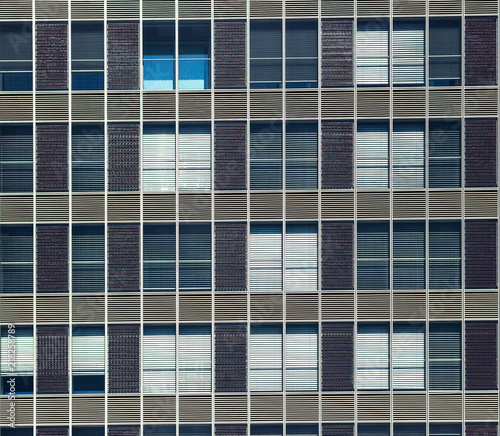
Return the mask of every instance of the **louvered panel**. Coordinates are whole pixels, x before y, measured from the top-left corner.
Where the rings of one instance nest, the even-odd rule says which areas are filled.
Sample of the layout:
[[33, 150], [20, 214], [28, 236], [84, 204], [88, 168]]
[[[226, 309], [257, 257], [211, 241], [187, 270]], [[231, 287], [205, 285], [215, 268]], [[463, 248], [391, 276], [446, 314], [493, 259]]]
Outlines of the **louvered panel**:
[[282, 242], [282, 231], [281, 224], [252, 224], [250, 228], [250, 237], [249, 241], [250, 253], [249, 263], [250, 267], [250, 290], [259, 292], [274, 291], [282, 291], [283, 287], [283, 280], [282, 276], [283, 268], [282, 261], [283, 257]]
[[[34, 415], [33, 398], [16, 398], [15, 400], [16, 418], [15, 422], [17, 427], [23, 425], [33, 425]], [[0, 410], [1, 414], [0, 423], [5, 428], [10, 424], [9, 415], [10, 402], [6, 401], [2, 401], [0, 405]]]
[[[217, 190], [233, 190], [246, 189], [246, 141], [247, 137], [246, 128], [246, 123], [242, 122], [215, 122], [214, 139], [214, 188]], [[237, 195], [232, 197], [226, 197], [230, 201], [237, 198]], [[221, 201], [225, 197], [216, 195]], [[223, 204], [219, 210], [223, 213]], [[245, 205], [245, 217], [246, 215], [246, 203]], [[217, 209], [216, 211], [216, 220], [217, 218]], [[217, 206], [217, 199], [215, 201]]]
[[39, 296], [37, 299], [36, 318], [38, 323], [69, 323], [69, 300], [67, 296]]
[[[247, 388], [247, 328], [246, 324], [215, 324], [215, 388], [216, 392], [245, 392]], [[238, 398], [241, 398], [239, 410], [235, 412], [234, 420], [239, 421], [246, 419], [246, 397], [234, 397], [236, 409], [238, 404]], [[226, 410], [225, 414], [229, 419], [215, 419], [219, 421], [231, 421], [230, 412]], [[244, 405], [244, 415], [241, 413]]]
[[210, 194], [181, 194], [179, 197], [179, 220], [211, 220], [211, 198]]
[[281, 219], [283, 215], [283, 207], [282, 194], [250, 194], [250, 216], [252, 220], [258, 220]]
[[139, 19], [140, 11], [140, 2], [137, 0], [107, 0], [107, 20], [132, 20]]
[[[108, 397], [108, 423], [140, 423], [140, 398], [133, 396], [124, 397], [115, 396], [111, 397]], [[127, 436], [129, 434], [122, 431], [121, 435]]]
[[461, 116], [462, 99], [461, 98], [461, 90], [429, 90], [429, 117], [457, 117]]
[[67, 225], [57, 226], [44, 226], [38, 225], [36, 233], [37, 237], [36, 245], [37, 249], [37, 292], [68, 292], [68, 278], [69, 274], [68, 267], [68, 260], [69, 238]]
[[353, 133], [354, 123], [351, 121], [324, 121], [321, 123], [322, 135], [321, 148], [322, 160], [322, 189], [353, 188], [353, 169], [354, 143]]
[[104, 221], [105, 212], [104, 209], [104, 195], [72, 195], [72, 217], [73, 221]]
[[[353, 20], [324, 20], [321, 22], [322, 30], [322, 87], [328, 87], [353, 86], [353, 64], [354, 60], [353, 55]], [[331, 2], [323, 2], [322, 5], [326, 3], [333, 3]], [[343, 3], [339, 1], [334, 3]]]
[[462, 394], [444, 394], [430, 393], [429, 398], [429, 418], [431, 421], [448, 420], [462, 420]]
[[466, 436], [498, 436], [498, 423], [494, 422], [488, 423], [480, 422], [482, 423], [474, 423], [470, 422], [466, 424]]
[[498, 415], [498, 394], [494, 393], [488, 393], [478, 394], [467, 392], [465, 395], [465, 420], [482, 420], [487, 421], [494, 420], [494, 417]]
[[[245, 88], [246, 84], [246, 62], [245, 58], [246, 46], [246, 26], [244, 21], [215, 21], [214, 26], [214, 82], [215, 88]], [[246, 13], [246, 7], [243, 10], [231, 12], [228, 10], [224, 11], [222, 15], [230, 14], [237, 15], [239, 11], [241, 16], [245, 17]], [[235, 6], [246, 6], [244, 1], [240, 1]], [[215, 2], [215, 8], [217, 8], [217, 2]], [[225, 3], [230, 4], [233, 2], [226, 2]], [[216, 10], [215, 14], [218, 15]]]
[[94, 424], [100, 424], [104, 423], [104, 416], [105, 410], [104, 397], [90, 396], [83, 397], [72, 397], [72, 423], [75, 424], [85, 425]]
[[426, 210], [426, 196], [425, 192], [416, 192], [411, 191], [407, 192], [393, 192], [393, 218], [425, 218]]
[[[469, 321], [465, 323], [465, 389], [470, 390], [496, 390], [498, 386], [497, 371], [498, 373], [497, 356], [498, 328], [498, 322], [479, 322]], [[492, 410], [487, 404], [479, 405], [483, 401], [471, 401], [471, 403], [475, 403], [479, 410]], [[485, 419], [485, 416], [477, 416], [475, 417], [466, 417], [466, 419]], [[493, 402], [498, 405], [498, 397], [493, 398], [490, 397]], [[474, 394], [469, 394], [472, 398]]]
[[282, 10], [284, 6], [284, 2], [277, 0], [250, 0], [250, 17], [253, 18], [278, 17], [281, 18], [282, 14]]
[[[372, 189], [376, 188], [381, 189], [389, 187], [389, 124], [385, 121], [379, 123], [371, 122], [358, 122], [357, 131], [357, 151], [356, 155], [357, 175], [357, 185], [358, 189]], [[378, 203], [377, 208], [384, 207], [382, 203]], [[379, 213], [383, 212], [380, 209]]]
[[175, 327], [163, 325], [159, 326], [149, 326], [144, 326], [143, 347], [143, 391], [146, 393], [175, 393], [175, 375], [176, 363], [175, 350], [176, 346]]
[[108, 207], [107, 209], [109, 221], [123, 222], [130, 221], [139, 221], [140, 215], [140, 199], [139, 195], [108, 195]]
[[[318, 328], [317, 324], [288, 324], [286, 328], [285, 346], [286, 378], [286, 389], [288, 392], [293, 391], [318, 391]], [[317, 420], [317, 405], [316, 407], [316, 416], [314, 416], [314, 401], [317, 404], [317, 398], [311, 397], [303, 397], [303, 403], [304, 409], [310, 407], [312, 410], [307, 411], [303, 409], [304, 415], [297, 413], [297, 397], [289, 397], [295, 399], [295, 406], [292, 410], [287, 412], [290, 416], [294, 411], [298, 417], [300, 416], [299, 420]]]
[[250, 417], [251, 421], [283, 421], [283, 397], [280, 395], [252, 395], [250, 401]]
[[143, 295], [143, 316], [144, 322], [155, 323], [175, 322], [176, 316], [176, 312], [175, 295]]
[[357, 197], [357, 215], [358, 219], [386, 219], [390, 217], [390, 192], [358, 192]]
[[358, 0], [357, 9], [357, 16], [374, 16], [389, 15], [390, 11], [390, 1], [386, 0]]
[[[108, 189], [111, 191], [138, 191], [140, 187], [140, 131], [139, 124], [122, 124], [108, 123]], [[130, 208], [123, 213], [116, 211], [118, 217], [131, 214], [130, 206], [138, 208], [139, 197], [134, 205], [134, 196], [115, 196], [116, 203], [121, 203], [120, 207]], [[112, 214], [108, 204], [108, 216]], [[129, 202], [133, 204], [125, 204]]]
[[[317, 395], [286, 395], [286, 420], [289, 422], [300, 421], [298, 422], [311, 421], [317, 421], [318, 419], [319, 400]], [[289, 433], [287, 434], [303, 434], [301, 433]]]
[[179, 321], [211, 321], [212, 317], [212, 300], [210, 295], [179, 295]]
[[440, 293], [436, 292], [429, 293], [429, 319], [446, 319], [451, 318], [458, 319], [462, 317], [462, 294], [454, 292], [444, 292]]
[[175, 93], [143, 93], [143, 115], [144, 121], [165, 120], [174, 120], [176, 115], [176, 110]]
[[246, 424], [236, 424], [230, 425], [217, 424], [215, 427], [215, 436], [247, 436], [247, 428]]
[[281, 118], [283, 109], [282, 104], [283, 95], [281, 91], [277, 92], [262, 92], [254, 91], [250, 93], [250, 117], [253, 119], [257, 119], [261, 118], [265, 119], [274, 118]]
[[[36, 148], [37, 170], [37, 192], [68, 191], [68, 125], [64, 124], [37, 124], [36, 129]], [[37, 208], [40, 201], [40, 196], [37, 199]], [[37, 220], [39, 218], [37, 210]]]
[[26, 296], [16, 297], [2, 295], [0, 298], [0, 312], [2, 323], [10, 323], [14, 324], [25, 323], [33, 323], [33, 297]]
[[176, 214], [176, 200], [175, 195], [169, 194], [144, 194], [143, 199], [143, 216], [145, 221], [168, 221], [175, 220]]
[[108, 224], [108, 291], [112, 292], [139, 291], [140, 287], [140, 224]]
[[496, 15], [498, 12], [498, 0], [465, 0], [465, 15]]
[[329, 293], [323, 293], [322, 298], [322, 304], [321, 308], [323, 320], [331, 321], [342, 320], [350, 320], [354, 319], [354, 295], [351, 293], [337, 293], [333, 294]]
[[246, 0], [214, 0], [214, 15], [216, 19], [227, 18], [246, 18]]
[[354, 192], [326, 192], [322, 193], [321, 212], [322, 219], [354, 219]]
[[426, 107], [426, 94], [424, 90], [393, 90], [393, 116], [399, 118], [416, 118], [425, 117]]
[[395, 393], [393, 397], [393, 419], [400, 421], [418, 421], [426, 419], [426, 398], [425, 394], [403, 394]]
[[32, 20], [32, 0], [7, 0], [1, 2], [0, 7], [0, 20]]
[[461, 193], [458, 191], [431, 191], [429, 194], [429, 216], [432, 218], [444, 217], [449, 218], [461, 218]]
[[354, 354], [354, 340], [353, 331], [354, 327], [353, 323], [322, 323], [322, 391], [352, 390], [354, 379], [354, 368], [353, 364]]
[[322, 394], [322, 411], [323, 421], [344, 422], [350, 422], [354, 421], [354, 394]]
[[466, 319], [479, 319], [498, 318], [498, 291], [492, 292], [465, 292], [465, 315]]
[[[47, 394], [52, 393], [68, 393], [68, 374], [69, 342], [68, 338], [69, 332], [68, 326], [42, 326], [38, 325], [36, 333], [37, 337], [37, 393]], [[43, 400], [37, 404], [37, 421], [40, 423], [52, 423], [68, 422], [68, 398], [52, 398], [57, 403], [53, 404], [50, 400], [45, 403], [45, 411], [43, 407]], [[66, 313], [68, 310], [68, 300], [66, 297]], [[51, 412], [55, 414], [55, 418], [52, 422]], [[41, 300], [37, 299], [37, 306]], [[39, 322], [37, 315], [37, 323]], [[60, 414], [56, 413], [60, 410]]]
[[217, 322], [240, 321], [247, 319], [247, 296], [240, 294], [226, 294], [228, 295], [215, 294], [215, 319]]
[[390, 317], [390, 293], [374, 293], [358, 293], [357, 298], [357, 315], [359, 320], [388, 320]]
[[71, 115], [73, 120], [83, 121], [92, 120], [100, 121], [104, 119], [104, 94], [74, 94], [72, 97], [72, 110]]
[[465, 220], [465, 287], [471, 289], [492, 289], [497, 288], [497, 221], [483, 221]]
[[247, 115], [247, 98], [246, 93], [240, 92], [216, 92], [214, 95], [214, 111], [216, 120], [246, 119]]
[[462, 2], [459, 0], [429, 0], [429, 15], [460, 15], [462, 12]]
[[210, 18], [211, 14], [211, 4], [210, 0], [201, 0], [197, 2], [193, 2], [189, 0], [179, 0], [179, 6], [178, 4], [179, 14], [179, 18]]
[[406, 16], [425, 15], [426, 13], [426, 4], [425, 0], [393, 0], [393, 14], [396, 15]]
[[36, 20], [68, 20], [68, 3], [64, 0], [36, 0], [35, 5], [35, 12]]
[[[67, 23], [44, 23], [38, 22], [36, 25], [36, 86], [37, 90], [51, 90], [60, 89], [64, 90], [68, 89], [68, 27]], [[61, 15], [63, 19], [67, 19], [67, 2], [52, 2], [52, 4], [41, 10], [57, 17]], [[36, 14], [39, 15], [39, 8], [37, 3], [36, 8]], [[37, 110], [38, 108], [38, 99], [42, 96], [37, 96]], [[67, 102], [66, 104], [66, 119], [67, 117]], [[41, 119], [37, 113], [37, 120]], [[48, 12], [52, 9], [55, 13]]]
[[288, 91], [285, 96], [286, 106], [286, 115], [287, 119], [300, 118], [318, 118], [318, 93], [313, 91]]
[[144, 423], [167, 422], [171, 422], [176, 420], [176, 396], [144, 396], [143, 403], [143, 419]]
[[72, 0], [71, 5], [71, 20], [103, 20], [104, 16], [104, 0]]
[[[140, 94], [136, 93], [121, 93], [116, 92], [112, 93], [108, 93], [107, 112], [108, 120], [118, 121], [139, 120], [140, 116]], [[116, 80], [121, 82], [122, 78], [116, 79]], [[145, 108], [145, 117], [146, 115], [146, 106]]]
[[310, 17], [308, 16], [316, 17], [318, 14], [318, 0], [286, 0], [285, 7], [285, 11], [286, 17]]
[[326, 119], [331, 118], [335, 119], [336, 118], [342, 119], [354, 117], [354, 91], [329, 91], [321, 90], [321, 110], [322, 118]]
[[390, 421], [390, 394], [372, 394], [360, 393], [358, 396], [357, 410], [358, 416], [358, 420], [363, 421]]
[[403, 320], [409, 320], [426, 319], [426, 298], [425, 293], [393, 293], [393, 315], [394, 319]]
[[358, 99], [357, 104], [357, 116], [363, 118], [363, 117], [374, 118], [374, 116], [382, 118], [388, 118], [390, 115], [390, 96], [389, 91], [358, 91], [357, 95]]
[[31, 122], [33, 119], [33, 96], [20, 94], [16, 95], [9, 94], [0, 96], [0, 121], [20, 121]]
[[467, 17], [465, 20], [465, 85], [497, 85], [497, 58], [496, 54], [497, 50], [496, 38], [497, 28], [497, 17]]
[[181, 93], [179, 96], [179, 119], [211, 119], [211, 97], [210, 93]]
[[[497, 121], [494, 119], [466, 119], [465, 124], [465, 187], [493, 187], [497, 186], [497, 170], [495, 165], [497, 156]], [[467, 199], [466, 201], [466, 214], [467, 212]], [[466, 199], [468, 194], [466, 191]]]
[[[211, 392], [212, 367], [211, 350], [211, 326], [190, 326], [182, 325], [179, 327], [178, 346], [178, 386], [179, 392]], [[211, 397], [205, 397], [202, 401], [211, 404]], [[196, 406], [194, 409], [188, 408], [187, 412], [192, 413], [196, 413]], [[195, 421], [200, 421], [203, 419], [192, 419]], [[182, 412], [180, 411], [181, 421], [182, 419]], [[208, 412], [210, 416], [210, 407]]]
[[225, 194], [219, 193], [214, 195], [214, 209], [215, 220], [245, 220], [247, 217], [247, 194]]
[[82, 322], [104, 322], [105, 316], [105, 301], [103, 296], [78, 296], [76, 295], [72, 297], [72, 320], [77, 323]]
[[322, 436], [354, 436], [354, 424], [330, 424], [322, 423]]
[[175, 2], [168, 1], [162, 0], [143, 0], [142, 9], [143, 7], [143, 19], [155, 19], [162, 18], [160, 19], [175, 18]]
[[[247, 422], [247, 400], [246, 396], [226, 395], [220, 395], [215, 397], [215, 422]], [[215, 435], [238, 435], [242, 434], [246, 436], [246, 431], [242, 433], [231, 431], [227, 433], [223, 431], [220, 431], [222, 426], [217, 425]]]
[[267, 321], [274, 320], [278, 321], [283, 319], [283, 296], [279, 294], [265, 294], [261, 295], [255, 294], [251, 294], [250, 307], [251, 321]]
[[[69, 398], [48, 397], [50, 398], [41, 396], [40, 398], [37, 398], [36, 411], [36, 418], [37, 424], [49, 425], [60, 424], [64, 424], [68, 425], [69, 421]], [[58, 436], [58, 433], [54, 434]]]
[[318, 295], [298, 294], [291, 294], [287, 296], [286, 303], [286, 316], [288, 321], [318, 320]]
[[108, 321], [114, 323], [118, 322], [125, 323], [140, 322], [140, 295], [110, 295], [108, 298]]
[[354, 0], [323, 0], [321, 4], [321, 15], [324, 17], [354, 16]]
[[318, 197], [317, 193], [312, 192], [310, 193], [288, 193], [286, 196], [286, 219], [318, 219]]
[[245, 291], [247, 288], [247, 227], [246, 223], [215, 223], [215, 291]]
[[121, 426], [109, 426], [108, 429], [108, 436], [140, 436], [140, 426], [138, 425], [123, 425]]
[[68, 222], [69, 216], [69, 197], [66, 195], [38, 195], [36, 203], [36, 215], [38, 223], [61, 222]]
[[[357, 388], [367, 390], [387, 390], [389, 387], [389, 326], [387, 322], [382, 324], [358, 324], [356, 341], [357, 383]], [[373, 397], [367, 395], [362, 398], [358, 397], [358, 419], [371, 420], [371, 419], [380, 420], [389, 419], [388, 415], [389, 395], [377, 395]], [[372, 415], [378, 411], [378, 417]], [[379, 405], [379, 408], [373, 405]]]
[[494, 117], [498, 116], [498, 89], [466, 89], [465, 94], [465, 115], [468, 116]]

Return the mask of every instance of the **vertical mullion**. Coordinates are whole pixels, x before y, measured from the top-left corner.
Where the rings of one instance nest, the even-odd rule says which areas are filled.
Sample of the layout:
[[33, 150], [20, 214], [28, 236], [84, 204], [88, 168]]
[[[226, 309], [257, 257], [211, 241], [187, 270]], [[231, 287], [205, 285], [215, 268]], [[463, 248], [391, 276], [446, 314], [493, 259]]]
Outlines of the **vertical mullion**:
[[144, 429], [144, 209], [143, 164], [143, 133], [144, 129], [143, 116], [143, 105], [144, 91], [143, 80], [144, 76], [143, 57], [143, 0], [139, 0], [139, 92], [140, 110], [139, 129], [139, 189], [140, 211], [140, 228], [139, 232], [140, 266], [139, 272], [140, 276], [139, 280], [140, 286], [140, 359], [139, 367], [140, 373], [140, 388], [139, 392], [140, 398], [140, 429], [139, 433], [143, 435]]
[[37, 302], [37, 258], [36, 254], [37, 250], [36, 235], [37, 223], [37, 214], [36, 201], [37, 197], [36, 182], [37, 169], [36, 166], [36, 1], [32, 0], [32, 36], [31, 40], [32, 44], [32, 111], [33, 115], [32, 128], [32, 165], [33, 175], [32, 179], [33, 201], [33, 221], [32, 230], [33, 234], [32, 271], [33, 313], [33, 405], [33, 435], [35, 435], [37, 420], [36, 406], [37, 404], [37, 330], [37, 318], [36, 314]]
[[354, 413], [353, 436], [357, 436], [357, 419], [358, 413], [357, 406], [358, 402], [357, 375], [357, 330], [358, 326], [357, 317], [357, 261], [357, 238], [358, 234], [357, 221], [357, 135], [358, 128], [357, 109], [357, 92], [358, 88], [357, 77], [357, 26], [358, 22], [357, 13], [357, 3], [355, 0], [353, 15], [353, 107], [353, 164], [353, 196], [354, 200], [353, 205], [353, 245], [353, 280], [354, 288], [353, 292], [354, 308], [353, 331], [353, 381]]
[[69, 303], [70, 307], [69, 314], [69, 321], [68, 344], [69, 354], [68, 358], [69, 396], [69, 424], [68, 436], [72, 436], [72, 432], [73, 400], [73, 374], [72, 370], [73, 342], [72, 340], [73, 336], [72, 299], [73, 293], [72, 287], [73, 259], [72, 241], [73, 235], [73, 218], [72, 201], [73, 197], [72, 186], [72, 130], [73, 126], [72, 119], [72, 66], [71, 62], [72, 58], [72, 7], [71, 0], [68, 4], [68, 47], [67, 58], [68, 66], [67, 70], [68, 78], [68, 111], [69, 115], [68, 124], [68, 147], [67, 151], [68, 167], [68, 189], [69, 203], [68, 248], [69, 270], [68, 278], [69, 282]]

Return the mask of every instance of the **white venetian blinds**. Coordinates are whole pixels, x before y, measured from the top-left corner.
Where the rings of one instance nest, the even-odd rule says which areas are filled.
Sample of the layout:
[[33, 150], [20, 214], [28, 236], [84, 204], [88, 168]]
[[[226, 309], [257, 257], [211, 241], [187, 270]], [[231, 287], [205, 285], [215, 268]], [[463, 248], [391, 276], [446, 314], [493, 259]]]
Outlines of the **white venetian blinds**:
[[357, 132], [357, 187], [361, 189], [380, 188], [389, 188], [389, 173], [388, 169], [389, 157], [389, 125], [385, 122], [359, 122]]
[[250, 343], [250, 389], [252, 392], [265, 391], [282, 391], [282, 326], [264, 325], [262, 326], [251, 326]]
[[250, 287], [252, 291], [282, 291], [282, 229], [280, 224], [252, 224], [250, 230]]
[[105, 343], [104, 328], [100, 326], [81, 326], [73, 328], [72, 343], [72, 370], [75, 375], [104, 375], [105, 367]]
[[414, 390], [425, 389], [425, 331], [424, 327], [420, 325], [402, 324], [394, 324], [393, 329], [393, 389], [401, 389]]
[[211, 328], [208, 326], [180, 326], [179, 333], [178, 359], [179, 375], [179, 392], [211, 392], [212, 388], [211, 377], [211, 365], [212, 361], [211, 352]]
[[380, 21], [365, 21], [359, 20], [356, 39], [357, 63], [357, 85], [388, 85], [389, 57], [389, 40], [388, 23]]
[[294, 223], [286, 225], [286, 287], [287, 291], [317, 291], [317, 266], [318, 262], [317, 247], [317, 224]]
[[393, 29], [393, 83], [396, 85], [423, 85], [425, 78], [425, 24], [423, 20], [414, 21], [416, 20], [394, 20]]
[[171, 326], [144, 326], [143, 349], [143, 384], [145, 393], [175, 393], [176, 350], [175, 327]]
[[316, 325], [288, 325], [286, 331], [286, 391], [316, 391], [318, 388], [318, 348], [317, 344], [318, 340], [318, 330]]
[[197, 124], [181, 124], [179, 128], [179, 153], [179, 174], [178, 176], [179, 190], [210, 190], [211, 186], [211, 131], [210, 124], [202, 123]]
[[143, 191], [175, 191], [175, 127], [172, 125], [144, 125], [143, 136]]
[[425, 156], [425, 127], [423, 122], [394, 122], [392, 139], [393, 155], [393, 188], [400, 188], [408, 189], [419, 188], [425, 188], [424, 173], [425, 164], [424, 160]]
[[[11, 334], [14, 339], [13, 348], [9, 348], [9, 340], [7, 327], [2, 328], [0, 347], [1, 351], [1, 375], [4, 377], [25, 376], [29, 376], [33, 375], [34, 363], [34, 346], [33, 331], [32, 327], [16, 327], [15, 332]], [[13, 358], [9, 361], [9, 351], [13, 352]]]
[[386, 390], [389, 388], [389, 328], [388, 324], [358, 324], [356, 351], [357, 355], [357, 389]]

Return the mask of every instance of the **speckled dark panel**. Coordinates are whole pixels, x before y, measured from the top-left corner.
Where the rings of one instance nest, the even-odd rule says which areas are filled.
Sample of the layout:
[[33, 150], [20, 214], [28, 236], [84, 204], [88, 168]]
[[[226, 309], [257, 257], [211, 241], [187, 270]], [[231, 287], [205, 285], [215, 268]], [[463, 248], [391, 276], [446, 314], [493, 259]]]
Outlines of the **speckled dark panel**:
[[353, 365], [354, 352], [353, 323], [322, 323], [322, 372], [323, 390], [327, 391], [348, 390], [353, 390], [354, 363]]
[[497, 119], [466, 119], [465, 124], [465, 187], [497, 187]]
[[68, 292], [69, 280], [69, 265], [68, 252], [69, 246], [68, 225], [38, 225], [36, 230], [37, 244], [37, 292]]
[[108, 436], [140, 436], [140, 426], [109, 426], [108, 429]]
[[497, 17], [467, 17], [465, 20], [465, 85], [497, 85], [497, 79]]
[[353, 30], [353, 19], [327, 19], [321, 21], [322, 31], [322, 87], [349, 87], [353, 86], [354, 45]]
[[245, 392], [247, 389], [247, 332], [245, 324], [215, 324], [215, 380], [217, 392]]
[[139, 22], [108, 22], [107, 26], [108, 30], [108, 89], [117, 90], [128, 90], [139, 89], [139, 74], [140, 70], [139, 47]]
[[67, 436], [69, 433], [69, 428], [67, 427], [43, 427], [37, 426], [37, 430], [36, 435], [39, 436]]
[[140, 327], [137, 325], [109, 325], [108, 329], [109, 361], [108, 359], [109, 377], [109, 393], [138, 393], [140, 389], [140, 376], [139, 372], [140, 356]]
[[68, 192], [68, 124], [37, 124], [36, 129], [36, 152], [37, 174], [37, 192]]
[[322, 222], [322, 266], [322, 289], [327, 290], [348, 290], [353, 289], [354, 283], [354, 253], [353, 249], [354, 239], [354, 230], [353, 223], [347, 222]]
[[67, 23], [61, 22], [54, 23], [40, 22], [36, 22], [36, 82], [37, 90], [64, 90], [68, 89], [68, 27]]
[[354, 125], [353, 121], [323, 121], [321, 125], [322, 127], [322, 189], [353, 188], [354, 178], [353, 166], [354, 151]]
[[215, 21], [214, 28], [214, 76], [215, 88], [246, 88], [246, 25], [245, 21]]
[[472, 423], [466, 423], [466, 427], [465, 436], [498, 436], [498, 424], [494, 422], [490, 423], [479, 423], [476, 422]]
[[247, 434], [247, 429], [245, 424], [235, 424], [233, 425], [230, 424], [226, 425], [216, 425], [215, 428], [215, 436], [246, 436]]
[[469, 390], [497, 390], [497, 322], [465, 322], [465, 388]]
[[215, 285], [217, 291], [245, 291], [247, 287], [247, 232], [245, 223], [215, 223]]
[[138, 191], [140, 188], [140, 129], [138, 123], [108, 123], [108, 189], [111, 191]]
[[465, 220], [465, 278], [466, 288], [473, 289], [493, 289], [497, 288], [497, 221], [490, 220]]
[[68, 393], [68, 339], [69, 331], [68, 326], [39, 326], [37, 328], [37, 392], [40, 394], [53, 394]]
[[214, 182], [216, 190], [242, 190], [246, 189], [246, 123], [242, 122], [216, 122], [214, 134]]
[[109, 291], [139, 291], [140, 287], [140, 231], [139, 224], [109, 224], [108, 229], [108, 283]]
[[322, 436], [352, 436], [354, 433], [354, 424], [322, 424]]

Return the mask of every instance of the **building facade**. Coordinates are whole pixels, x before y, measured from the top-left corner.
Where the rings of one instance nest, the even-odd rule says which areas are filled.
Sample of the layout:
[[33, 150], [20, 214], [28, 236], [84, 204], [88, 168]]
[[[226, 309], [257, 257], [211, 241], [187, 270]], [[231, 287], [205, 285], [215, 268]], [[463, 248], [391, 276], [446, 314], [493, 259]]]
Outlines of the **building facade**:
[[498, 362], [498, 0], [1, 0], [0, 5], [0, 213], [1, 435], [78, 436], [156, 435], [497, 436], [499, 417]]

